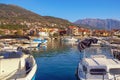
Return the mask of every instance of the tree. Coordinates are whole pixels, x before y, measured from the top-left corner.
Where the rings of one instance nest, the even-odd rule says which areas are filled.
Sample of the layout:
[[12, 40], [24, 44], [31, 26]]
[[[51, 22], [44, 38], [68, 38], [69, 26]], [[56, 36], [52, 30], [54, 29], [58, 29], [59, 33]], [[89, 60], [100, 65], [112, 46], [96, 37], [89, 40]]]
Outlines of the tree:
[[4, 31], [0, 31], [0, 35], [4, 35]]
[[58, 37], [59, 35], [59, 33], [55, 33], [54, 32], [53, 37]]
[[16, 30], [18, 31], [14, 34], [19, 36], [20, 34], [20, 36], [23, 35], [23, 31], [21, 30]]

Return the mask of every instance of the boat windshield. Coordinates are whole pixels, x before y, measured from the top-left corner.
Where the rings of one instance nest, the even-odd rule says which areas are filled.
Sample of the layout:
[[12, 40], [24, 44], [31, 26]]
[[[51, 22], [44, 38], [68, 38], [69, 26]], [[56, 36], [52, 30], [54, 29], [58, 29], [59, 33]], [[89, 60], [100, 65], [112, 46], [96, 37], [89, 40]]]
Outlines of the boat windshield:
[[114, 75], [119, 74], [120, 74], [120, 68], [113, 68], [111, 69], [110, 70], [110, 74]]
[[106, 74], [106, 70], [104, 69], [90, 69], [90, 74], [93, 75], [105, 75]]
[[92, 57], [90, 56], [93, 55], [104, 55], [108, 58], [113, 58], [112, 54], [111, 53], [111, 48], [109, 47], [89, 47], [91, 48], [86, 48], [83, 53], [83, 57], [84, 56], [88, 58]]
[[22, 56], [22, 52], [2, 52], [1, 54], [0, 52], [0, 57], [1, 55], [4, 59], [11, 58], [20, 58]]

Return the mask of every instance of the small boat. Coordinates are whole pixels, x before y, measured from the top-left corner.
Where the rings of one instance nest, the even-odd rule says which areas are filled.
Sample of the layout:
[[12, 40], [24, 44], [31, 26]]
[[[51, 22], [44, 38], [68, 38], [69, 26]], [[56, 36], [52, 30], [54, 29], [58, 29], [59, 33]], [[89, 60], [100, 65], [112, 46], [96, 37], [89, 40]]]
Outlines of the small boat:
[[26, 48], [37, 48], [41, 46], [39, 45], [45, 45], [48, 41], [45, 39], [38, 38], [31, 40], [32, 41], [28, 40], [24, 41], [23, 43], [23, 47]]
[[47, 43], [47, 40], [46, 39], [36, 38], [37, 39], [33, 39], [33, 43]]
[[120, 44], [113, 43], [108, 45], [111, 46], [113, 48], [117, 47], [120, 48]]
[[62, 39], [62, 40], [66, 42], [77, 42], [79, 40], [73, 37], [67, 37]]
[[[106, 56], [102, 54], [92, 55], [89, 57], [85, 55], [85, 50], [82, 57], [82, 58], [79, 63], [77, 70], [77, 75], [78, 79], [83, 80], [120, 80], [120, 61], [112, 56]], [[78, 50], [79, 48], [80, 52], [85, 49], [87, 48], [88, 50], [89, 48], [90, 47], [92, 43], [96, 43], [97, 41], [97, 39], [90, 39], [88, 40], [81, 41], [78, 45]]]
[[[21, 47], [16, 48], [18, 49], [12, 48], [4, 48], [4, 46], [1, 46], [0, 51], [0, 80], [35, 80], [35, 74], [37, 69], [37, 65], [35, 60], [33, 56], [31, 55], [29, 50], [24, 49]], [[3, 38], [1, 37], [0, 37], [1, 40]], [[15, 38], [17, 38], [16, 36]], [[7, 37], [8, 39], [8, 36]]]
[[81, 62], [79, 64], [77, 72], [77, 75], [80, 80], [120, 80], [120, 61], [116, 60], [118, 59], [110, 58], [106, 58], [106, 56], [104, 55], [93, 55], [89, 58], [83, 58]]
[[29, 54], [28, 54], [27, 50], [26, 53], [19, 50], [10, 50], [6, 51], [2, 50], [1, 52], [0, 50], [0, 66], [1, 64], [0, 71], [0, 80], [12, 80], [10, 79], [15, 80], [32, 80], [34, 78], [37, 67], [36, 63], [33, 56]]

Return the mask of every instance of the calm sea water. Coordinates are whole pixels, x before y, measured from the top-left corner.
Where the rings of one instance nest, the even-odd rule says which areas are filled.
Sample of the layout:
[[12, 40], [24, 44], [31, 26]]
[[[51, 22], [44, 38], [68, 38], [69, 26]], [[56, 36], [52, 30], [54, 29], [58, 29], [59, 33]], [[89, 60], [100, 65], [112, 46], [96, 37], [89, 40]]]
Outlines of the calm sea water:
[[[70, 43], [63, 43], [60, 41], [52, 41], [50, 42], [49, 42], [47, 46], [43, 46], [41, 47], [39, 52], [34, 52], [33, 54], [36, 60], [38, 67], [36, 74], [36, 80], [77, 80], [75, 74], [78, 64], [81, 58], [81, 53], [78, 51], [77, 46], [76, 44]], [[96, 54], [101, 54], [102, 53], [106, 55], [109, 55], [107, 54], [111, 51], [107, 48], [92, 48], [87, 50], [86, 49], [87, 56], [90, 56], [91, 54], [95, 54], [97, 53], [95, 52], [100, 52]]]

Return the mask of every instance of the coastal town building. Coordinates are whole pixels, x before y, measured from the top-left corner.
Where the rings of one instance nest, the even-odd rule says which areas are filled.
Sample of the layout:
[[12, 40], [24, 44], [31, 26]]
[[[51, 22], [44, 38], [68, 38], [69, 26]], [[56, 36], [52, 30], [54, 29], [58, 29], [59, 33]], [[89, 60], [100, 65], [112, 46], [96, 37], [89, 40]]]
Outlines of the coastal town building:
[[78, 33], [79, 27], [73, 26], [69, 26], [67, 30], [67, 34], [71, 35], [75, 35], [73, 36], [78, 35], [79, 35], [79, 31]]
[[106, 37], [111, 35], [111, 32], [106, 30], [93, 30], [92, 35], [93, 36], [101, 36]]
[[91, 32], [89, 29], [81, 28], [79, 28], [79, 34], [81, 37], [85, 37], [90, 36]]
[[112, 33], [116, 36], [120, 36], [120, 30], [114, 30], [114, 33]]

